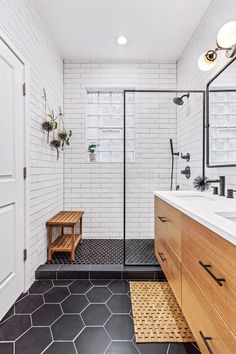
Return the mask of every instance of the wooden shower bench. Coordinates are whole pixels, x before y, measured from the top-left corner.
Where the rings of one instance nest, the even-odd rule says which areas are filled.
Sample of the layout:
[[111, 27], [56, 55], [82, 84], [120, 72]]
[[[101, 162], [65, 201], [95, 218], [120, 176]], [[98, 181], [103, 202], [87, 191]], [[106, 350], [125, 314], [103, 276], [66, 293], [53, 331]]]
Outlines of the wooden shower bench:
[[[48, 261], [52, 261], [52, 256], [54, 252], [71, 252], [71, 260], [74, 261], [75, 259], [75, 251], [77, 246], [79, 242], [82, 242], [82, 219], [84, 212], [82, 211], [61, 211], [55, 215], [46, 222], [48, 239]], [[53, 227], [61, 227], [61, 234], [52, 242], [52, 234]], [[80, 233], [75, 235], [75, 225], [80, 221]], [[71, 234], [64, 234], [64, 230], [65, 226], [71, 228]]]

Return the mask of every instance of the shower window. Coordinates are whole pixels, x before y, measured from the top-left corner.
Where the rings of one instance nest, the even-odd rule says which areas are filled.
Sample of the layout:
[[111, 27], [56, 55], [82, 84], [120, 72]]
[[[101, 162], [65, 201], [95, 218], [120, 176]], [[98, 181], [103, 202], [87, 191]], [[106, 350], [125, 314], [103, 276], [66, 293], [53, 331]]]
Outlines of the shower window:
[[[123, 138], [124, 134], [123, 117], [123, 107], [124, 103], [123, 98], [123, 91], [111, 90], [103, 91], [105, 90], [91, 90], [87, 92], [87, 148], [91, 145], [96, 145], [96, 162], [123, 162]], [[135, 155], [134, 146], [134, 94], [130, 93], [127, 98], [126, 113], [127, 114], [126, 133], [127, 140], [126, 145], [126, 150], [127, 152], [126, 157], [130, 162], [134, 162]], [[93, 161], [90, 158], [89, 161]]]

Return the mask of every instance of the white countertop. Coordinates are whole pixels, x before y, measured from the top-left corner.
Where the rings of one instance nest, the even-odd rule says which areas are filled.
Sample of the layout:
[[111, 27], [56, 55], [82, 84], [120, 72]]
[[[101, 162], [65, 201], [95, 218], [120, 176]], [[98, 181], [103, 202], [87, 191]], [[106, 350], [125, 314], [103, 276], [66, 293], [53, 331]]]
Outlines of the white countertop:
[[222, 216], [215, 214], [216, 212], [231, 213], [235, 213], [236, 217], [236, 199], [228, 199], [225, 197], [221, 197], [217, 195], [213, 195], [209, 192], [181, 191], [155, 191], [154, 194], [158, 197], [171, 205], [193, 219], [197, 221], [233, 244], [236, 245], [236, 222], [229, 220]]

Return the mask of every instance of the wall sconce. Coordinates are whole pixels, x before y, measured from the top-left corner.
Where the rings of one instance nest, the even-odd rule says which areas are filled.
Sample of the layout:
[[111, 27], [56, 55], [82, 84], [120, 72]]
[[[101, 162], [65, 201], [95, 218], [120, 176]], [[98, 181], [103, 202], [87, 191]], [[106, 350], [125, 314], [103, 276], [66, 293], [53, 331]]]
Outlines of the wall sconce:
[[217, 52], [222, 50], [225, 51], [225, 54], [227, 58], [231, 58], [235, 55], [236, 51], [236, 21], [231, 21], [222, 26], [217, 35], [216, 44], [216, 48], [213, 50], [209, 50], [201, 55], [198, 60], [198, 64], [199, 68], [203, 71], [207, 71], [212, 69], [215, 65], [217, 60]]

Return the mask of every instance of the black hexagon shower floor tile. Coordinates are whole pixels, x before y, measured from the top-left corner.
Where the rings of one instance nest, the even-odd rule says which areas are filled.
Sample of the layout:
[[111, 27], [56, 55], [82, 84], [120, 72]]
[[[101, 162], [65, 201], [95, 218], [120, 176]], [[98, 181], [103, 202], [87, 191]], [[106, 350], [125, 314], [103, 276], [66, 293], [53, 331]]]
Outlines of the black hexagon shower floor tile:
[[135, 342], [128, 280], [107, 280], [97, 279], [95, 280], [56, 280], [38, 281], [33, 284], [27, 293], [21, 296], [0, 323], [0, 354], [7, 354], [134, 354], [200, 354], [195, 343], [179, 344], [172, 343], [136, 344]]
[[[84, 239], [82, 244], [79, 244], [76, 250], [75, 261], [70, 261], [70, 253], [54, 253], [52, 260], [47, 264], [117, 264], [123, 264], [123, 249], [124, 245], [122, 239]], [[150, 239], [133, 239], [129, 240], [126, 240], [126, 264], [157, 264], [156, 258], [154, 254], [154, 241]]]

